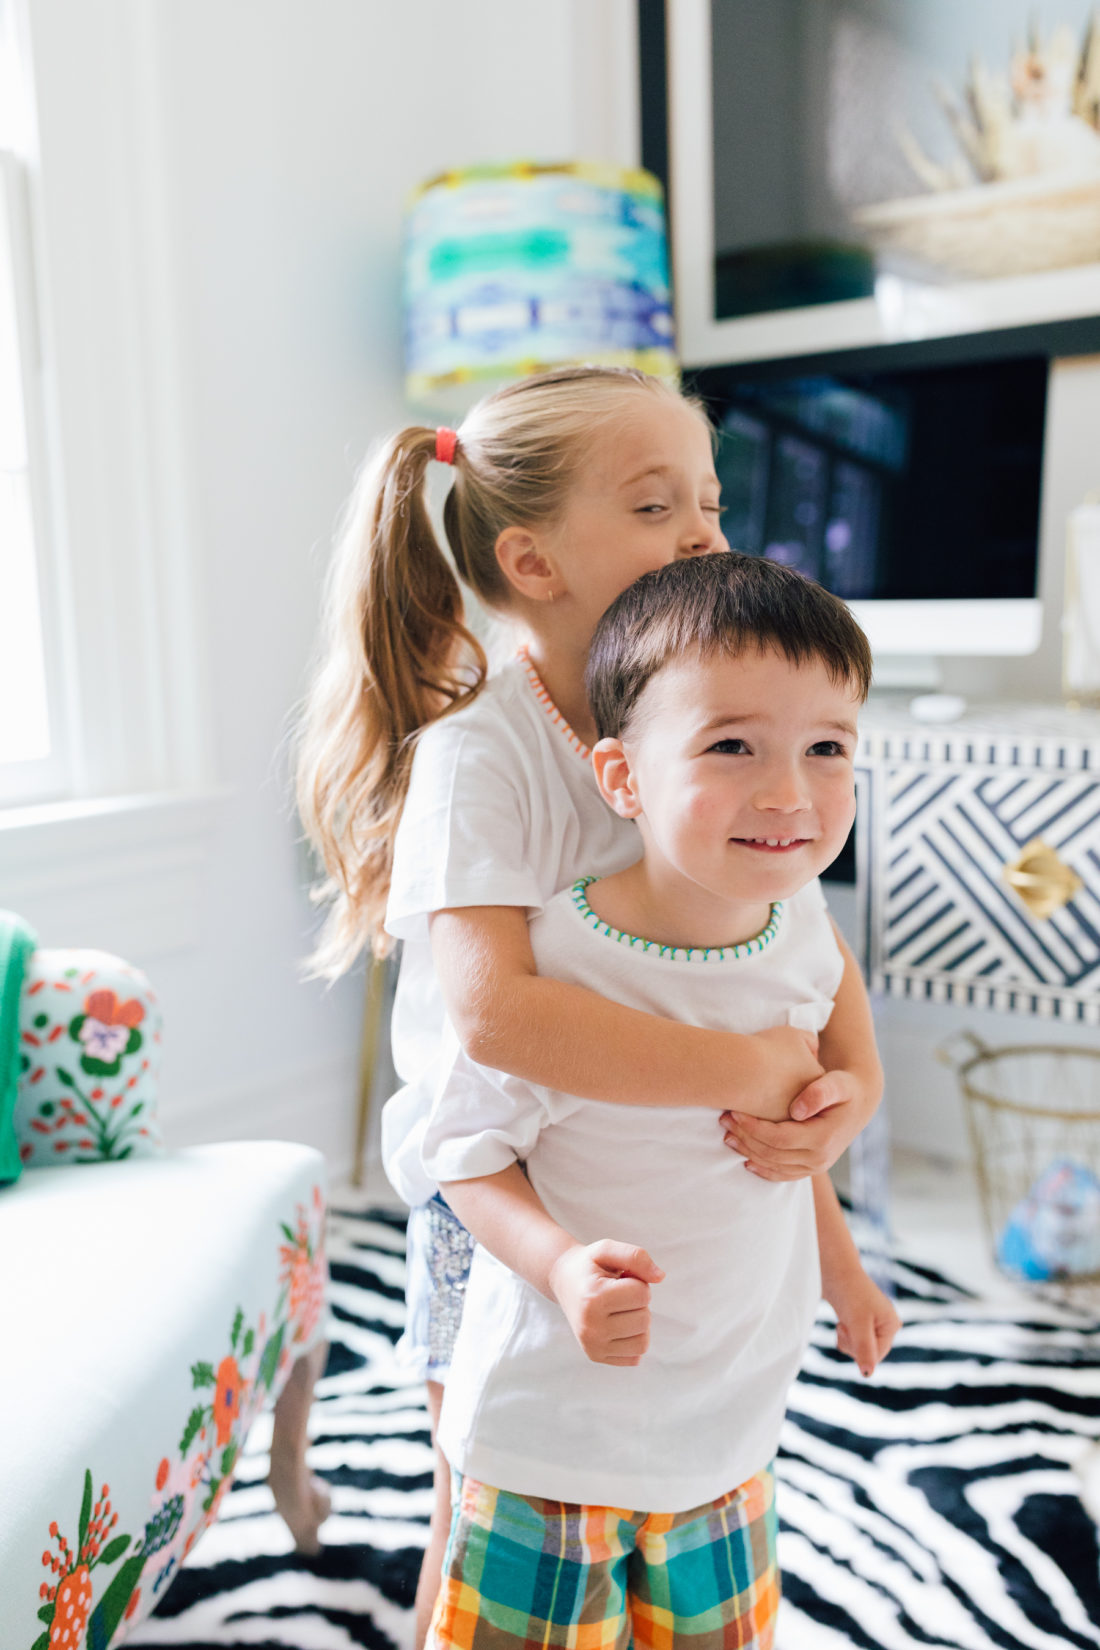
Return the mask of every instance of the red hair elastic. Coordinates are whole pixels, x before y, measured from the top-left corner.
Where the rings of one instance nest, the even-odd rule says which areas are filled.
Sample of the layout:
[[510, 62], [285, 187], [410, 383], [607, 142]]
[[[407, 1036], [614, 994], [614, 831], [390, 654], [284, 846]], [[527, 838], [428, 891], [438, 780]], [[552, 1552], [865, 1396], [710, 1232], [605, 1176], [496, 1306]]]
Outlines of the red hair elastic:
[[439, 461], [449, 465], [453, 465], [455, 458], [458, 437], [456, 431], [447, 427], [438, 427], [436, 433], [435, 458]]

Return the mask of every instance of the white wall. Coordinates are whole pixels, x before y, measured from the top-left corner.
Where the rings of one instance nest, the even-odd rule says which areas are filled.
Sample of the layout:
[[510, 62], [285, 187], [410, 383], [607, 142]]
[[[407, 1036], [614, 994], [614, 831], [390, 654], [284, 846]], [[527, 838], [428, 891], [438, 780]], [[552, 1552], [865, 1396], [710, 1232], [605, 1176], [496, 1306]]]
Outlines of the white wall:
[[[512, 157], [636, 159], [632, 1], [543, 0], [537, 7], [505, 0], [174, 0], [93, 0], [120, 39], [139, 39], [146, 116], [156, 123], [144, 165], [154, 165], [167, 272], [163, 293], [164, 372], [172, 371], [179, 490], [189, 526], [200, 684], [210, 708], [213, 778], [228, 787], [199, 877], [193, 943], [148, 959], [167, 1014], [161, 1114], [174, 1143], [275, 1133], [321, 1144], [339, 1173], [351, 1154], [362, 973], [327, 991], [296, 976], [312, 925], [278, 751], [313, 642], [318, 590], [334, 521], [367, 444], [408, 416], [402, 400], [399, 291], [402, 206], [412, 186], [445, 167]], [[35, 0], [39, 39], [63, 39], [75, 0]]]

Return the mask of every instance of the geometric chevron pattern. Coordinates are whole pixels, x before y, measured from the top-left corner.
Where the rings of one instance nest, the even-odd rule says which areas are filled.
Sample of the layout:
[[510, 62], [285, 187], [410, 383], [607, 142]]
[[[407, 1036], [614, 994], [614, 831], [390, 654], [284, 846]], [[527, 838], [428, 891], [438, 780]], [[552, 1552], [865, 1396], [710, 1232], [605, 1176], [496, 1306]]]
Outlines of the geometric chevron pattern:
[[[962, 766], [882, 760], [872, 772], [872, 978], [888, 992], [1100, 1024], [1100, 775], [1021, 765]], [[1080, 877], [1083, 886], [1070, 902], [1044, 920], [1035, 919], [1003, 877], [1004, 868], [1030, 839], [1041, 836]]]

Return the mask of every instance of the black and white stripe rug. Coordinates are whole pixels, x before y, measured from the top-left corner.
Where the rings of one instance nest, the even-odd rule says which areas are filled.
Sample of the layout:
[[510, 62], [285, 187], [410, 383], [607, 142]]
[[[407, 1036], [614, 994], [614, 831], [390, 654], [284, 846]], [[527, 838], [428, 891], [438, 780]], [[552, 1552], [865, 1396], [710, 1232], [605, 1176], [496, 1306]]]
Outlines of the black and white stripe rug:
[[[1023, 1321], [1006, 1316], [1005, 1303], [977, 1300], [939, 1275], [896, 1256], [890, 1263], [905, 1326], [888, 1361], [868, 1384], [833, 1350], [833, 1330], [823, 1313], [792, 1398], [780, 1453], [780, 1555], [785, 1587], [777, 1650], [1044, 1650], [1100, 1646], [1100, 1578], [1096, 1529], [1078, 1499], [1073, 1466], [1100, 1435], [1100, 1325], [1097, 1314], [1036, 1300]], [[333, 1214], [330, 1231], [334, 1347], [311, 1422], [311, 1463], [332, 1487], [334, 1507], [316, 1560], [296, 1556], [265, 1485], [270, 1416], [255, 1425], [217, 1524], [202, 1539], [159, 1608], [127, 1644], [187, 1649], [406, 1650], [412, 1641], [412, 1599], [431, 1502], [431, 1455], [422, 1392], [393, 1355], [403, 1315], [404, 1222], [387, 1212]]]

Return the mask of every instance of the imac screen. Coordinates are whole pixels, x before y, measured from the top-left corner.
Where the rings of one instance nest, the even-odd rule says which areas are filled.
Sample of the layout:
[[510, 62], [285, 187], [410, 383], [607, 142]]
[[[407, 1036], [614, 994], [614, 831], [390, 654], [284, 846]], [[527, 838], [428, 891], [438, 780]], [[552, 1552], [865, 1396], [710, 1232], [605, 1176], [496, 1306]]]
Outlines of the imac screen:
[[1027, 598], [1035, 596], [1048, 365], [1046, 357], [1026, 356], [1005, 360], [828, 375], [736, 377], [736, 369], [726, 369], [720, 406], [717, 466], [725, 508], [724, 529], [730, 546], [793, 566], [847, 600], [953, 600], [990, 597]]

